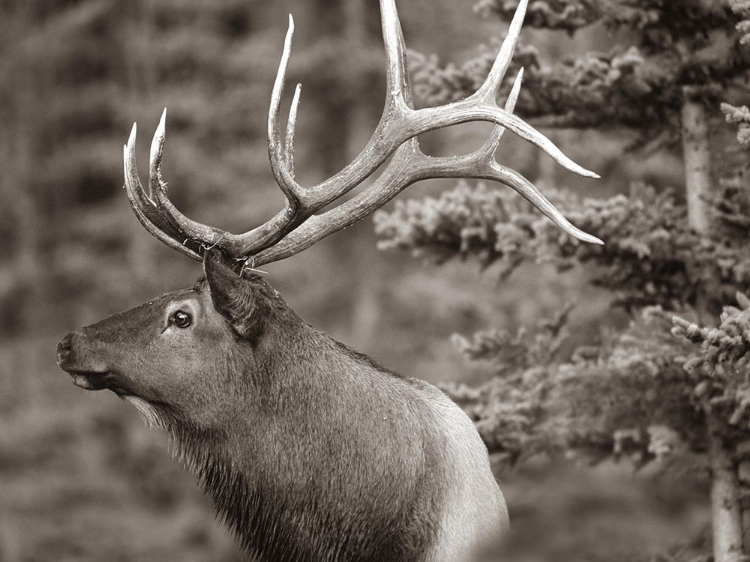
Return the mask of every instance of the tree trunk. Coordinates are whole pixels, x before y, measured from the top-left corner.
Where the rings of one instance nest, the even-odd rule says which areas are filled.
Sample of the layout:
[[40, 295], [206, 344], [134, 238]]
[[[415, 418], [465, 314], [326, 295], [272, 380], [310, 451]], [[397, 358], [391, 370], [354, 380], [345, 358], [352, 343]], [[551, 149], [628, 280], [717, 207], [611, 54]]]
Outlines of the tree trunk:
[[700, 233], [708, 234], [710, 223], [707, 198], [710, 192], [711, 178], [711, 171], [708, 122], [704, 106], [699, 102], [692, 100], [686, 91], [682, 109], [682, 135], [689, 222], [690, 226]]
[[722, 437], [720, 422], [707, 411], [707, 430], [709, 462], [711, 477], [711, 503], [713, 530], [713, 549], [715, 562], [747, 562], [743, 549], [743, 537], [742, 520], [740, 504], [740, 490], [736, 464], [733, 457], [733, 447]]
[[[41, 308], [33, 306], [46, 293], [48, 277], [40, 272], [39, 257], [39, 240], [43, 224], [31, 188], [36, 168], [34, 157], [36, 130], [34, 120], [36, 106], [39, 102], [38, 92], [52, 89], [48, 83], [49, 73], [44, 65], [22, 65], [9, 94], [11, 111], [9, 119], [3, 124], [5, 135], [0, 148], [4, 164], [3, 178], [0, 192], [10, 207], [15, 237], [15, 251], [5, 281], [0, 280], [0, 299], [9, 295], [2, 295], [3, 289], [23, 296], [18, 303], [20, 309], [16, 319], [20, 324], [15, 327], [19, 330], [30, 330], [45, 324], [39, 317]], [[19, 15], [20, 29], [29, 28], [34, 20], [32, 6], [25, 5]], [[16, 292], [21, 287], [21, 293]]]
[[735, 454], [738, 470], [738, 477], [740, 489], [740, 506], [742, 514], [743, 538], [745, 553], [750, 552], [750, 438], [737, 444], [735, 448]]
[[[742, 519], [738, 465], [734, 456], [734, 447], [725, 440], [722, 433], [722, 422], [710, 408], [706, 407], [708, 454], [711, 482], [711, 498], [714, 562], [745, 562]], [[709, 195], [711, 183], [711, 162], [708, 120], [704, 106], [690, 97], [690, 91], [685, 89], [682, 111], [682, 133], [689, 225], [704, 237], [710, 233]], [[705, 303], [698, 302], [696, 306], [699, 313], [705, 309]]]

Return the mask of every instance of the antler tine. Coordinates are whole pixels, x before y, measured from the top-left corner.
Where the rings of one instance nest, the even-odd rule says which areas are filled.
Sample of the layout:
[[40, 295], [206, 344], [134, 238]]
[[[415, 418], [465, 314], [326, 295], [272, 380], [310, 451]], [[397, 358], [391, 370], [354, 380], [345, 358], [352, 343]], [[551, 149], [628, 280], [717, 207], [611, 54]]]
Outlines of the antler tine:
[[487, 174], [482, 179], [491, 179], [502, 183], [511, 188], [522, 196], [560, 228], [568, 234], [579, 240], [589, 243], [600, 245], [605, 244], [602, 240], [581, 230], [570, 223], [564, 216], [530, 181], [514, 170], [502, 166], [493, 161]]
[[308, 200], [306, 191], [295, 181], [294, 164], [294, 137], [301, 87], [297, 85], [288, 120], [285, 140], [282, 142], [280, 121], [281, 105], [286, 78], [286, 73], [291, 53], [294, 30], [293, 16], [289, 14], [289, 23], [282, 54], [272, 92], [268, 118], [268, 151], [272, 172], [276, 181], [286, 198], [285, 208], [265, 223], [241, 235], [226, 234], [218, 245], [228, 253], [239, 259], [252, 255], [262, 249], [278, 242], [286, 234], [321, 207], [312, 207]]
[[172, 203], [169, 199], [166, 192], [166, 184], [162, 181], [161, 170], [161, 164], [164, 152], [164, 146], [166, 135], [166, 110], [165, 108], [153, 137], [150, 152], [150, 166], [149, 183], [152, 195], [159, 210], [173, 230], [177, 232], [179, 236], [204, 246], [211, 246], [219, 244], [228, 234], [223, 230], [194, 221], [181, 213]]
[[[286, 197], [290, 212], [286, 214], [290, 217], [295, 215], [302, 199], [301, 187], [295, 182], [293, 174], [288, 166], [290, 160], [285, 153], [288, 143], [282, 143], [280, 121], [281, 105], [285, 84], [287, 68], [291, 54], [293, 36], [295, 28], [293, 18], [290, 13], [288, 30], [285, 39], [284, 47], [272, 93], [268, 119], [268, 145], [272, 171], [277, 183]], [[296, 104], [293, 104], [292, 110], [296, 122]]]
[[[485, 154], [488, 160], [493, 160], [506, 130], [503, 126], [495, 126], [492, 131], [489, 137], [479, 152]], [[510, 113], [514, 111], [516, 103], [520, 93], [524, 72], [522, 67], [517, 74], [505, 105], [505, 109]]]
[[194, 259], [201, 260], [199, 255], [179, 241], [176, 237], [177, 233], [172, 227], [159, 213], [153, 202], [144, 191], [137, 172], [135, 152], [135, 141], [138, 127], [134, 124], [127, 144], [123, 146], [123, 151], [125, 186], [129, 202], [137, 218], [148, 232], [167, 245]]
[[[456, 157], [430, 157], [408, 145], [400, 147], [389, 166], [372, 186], [348, 201], [324, 213], [310, 217], [303, 225], [291, 233], [279, 243], [261, 252], [252, 258], [256, 267], [287, 258], [308, 248], [323, 238], [364, 218], [382, 206], [412, 184], [425, 179], [455, 177], [494, 180], [511, 187], [565, 232], [582, 241], [597, 244], [604, 244], [600, 239], [585, 232], [572, 225], [534, 185], [520, 174], [498, 164], [495, 160], [496, 151], [505, 131], [504, 127], [496, 126], [483, 146], [472, 154]], [[522, 68], [515, 79], [505, 107], [506, 111], [512, 114], [520, 92], [523, 74]]]
[[407, 59], [406, 48], [399, 16], [394, 0], [380, 0], [382, 31], [386, 54], [386, 86], [387, 90], [386, 105], [380, 125], [385, 125], [389, 122], [384, 118], [395, 111], [411, 109], [412, 97], [407, 68]]
[[150, 148], [149, 171], [149, 192], [152, 199], [156, 191], [164, 189], [161, 174], [161, 164], [163, 156], [166, 131], [166, 120], [167, 108], [164, 108], [158, 125], [153, 136]]
[[[505, 131], [504, 127], [496, 126], [493, 130], [491, 135], [483, 147], [479, 149], [478, 154], [486, 157], [486, 165], [495, 176], [487, 179], [493, 179], [510, 187], [522, 196], [560, 228], [570, 235], [585, 242], [602, 245], [603, 241], [579, 229], [570, 223], [538, 189], [528, 180], [520, 174], [497, 163], [495, 156], [497, 149]], [[520, 92], [523, 75], [523, 68], [521, 68], [514, 82], [505, 107], [509, 113], [513, 113]]]
[[297, 84], [294, 95], [289, 115], [287, 126], [285, 149], [286, 153], [286, 161], [291, 176], [293, 179], [295, 174], [294, 157], [294, 140], [297, 116], [301, 93], [301, 84]]
[[499, 88], [509, 67], [519, 39], [520, 33], [527, 10], [528, 0], [521, 0], [512, 19], [507, 35], [495, 60], [487, 78], [475, 95], [478, 98], [482, 99], [486, 102], [494, 102]]

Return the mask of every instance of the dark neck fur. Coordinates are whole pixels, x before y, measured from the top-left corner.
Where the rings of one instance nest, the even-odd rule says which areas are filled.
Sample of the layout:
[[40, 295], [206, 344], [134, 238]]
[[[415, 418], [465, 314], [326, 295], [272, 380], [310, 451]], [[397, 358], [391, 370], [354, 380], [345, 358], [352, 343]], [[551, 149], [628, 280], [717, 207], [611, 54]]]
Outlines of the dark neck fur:
[[[197, 475], [206, 494], [213, 500], [219, 517], [233, 531], [244, 550], [257, 562], [323, 562], [327, 561], [376, 562], [421, 562], [437, 534], [439, 520], [424, 515], [439, 513], [440, 496], [423, 492], [434, 486], [437, 474], [424, 471], [414, 487], [398, 490], [399, 482], [385, 481], [381, 506], [365, 499], [358, 503], [342, 490], [332, 490], [330, 494], [321, 493], [321, 487], [312, 485], [308, 494], [303, 484], [292, 490], [279, 485], [278, 475], [268, 472], [261, 461], [256, 469], [244, 469], [228, 452], [228, 440], [226, 435], [184, 426], [170, 430], [178, 445], [181, 458]], [[323, 473], [316, 476], [324, 481], [331, 475]], [[426, 525], [420, 525], [425, 518], [430, 519]], [[293, 446], [289, 454], [296, 455]]]

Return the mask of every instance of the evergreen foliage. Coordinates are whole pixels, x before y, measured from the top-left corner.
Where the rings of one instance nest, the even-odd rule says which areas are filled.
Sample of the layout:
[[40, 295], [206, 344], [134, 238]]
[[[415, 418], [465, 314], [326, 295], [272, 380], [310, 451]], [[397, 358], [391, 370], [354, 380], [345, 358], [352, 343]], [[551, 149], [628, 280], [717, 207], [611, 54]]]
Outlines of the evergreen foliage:
[[736, 27], [739, 34], [741, 43], [746, 44], [750, 41], [750, 2], [747, 0], [729, 0], [729, 5], [735, 14], [741, 18]]
[[[379, 248], [409, 251], [413, 256], [441, 263], [451, 258], [476, 259], [484, 266], [499, 263], [502, 274], [507, 275], [526, 260], [554, 264], [559, 271], [565, 271], [581, 263], [590, 267], [591, 283], [612, 290], [614, 303], [631, 309], [649, 305], [661, 305], [670, 310], [678, 310], [701, 301], [716, 312], [739, 288], [750, 288], [750, 257], [742, 238], [705, 239], [688, 227], [685, 206], [677, 203], [671, 190], [660, 192], [649, 186], [634, 183], [628, 196], [620, 195], [607, 199], [581, 199], [561, 191], [547, 190], [546, 195], [575, 224], [607, 242], [602, 246], [587, 245], [569, 237], [512, 192], [478, 183], [475, 187], [464, 182], [437, 197], [396, 202], [393, 212], [380, 211], [375, 217], [376, 230], [382, 237]], [[727, 229], [734, 213], [726, 212]]]
[[742, 293], [737, 293], [737, 306], [725, 306], [720, 318], [720, 323], [717, 327], [701, 326], [679, 317], [674, 317], [672, 334], [699, 346], [699, 350], [683, 367], [699, 382], [694, 393], [706, 402], [708, 406], [715, 410], [731, 425], [747, 431], [750, 426], [750, 381], [747, 376], [750, 371], [750, 300]]
[[516, 464], [540, 454], [573, 453], [590, 461], [624, 457], [639, 465], [674, 454], [691, 459], [690, 451], [705, 447], [700, 410], [695, 407], [692, 390], [697, 380], [682, 365], [690, 346], [678, 343], [669, 335], [670, 317], [659, 307], [645, 307], [623, 333], [608, 332], [599, 347], [580, 347], [569, 361], [561, 361], [555, 354], [568, 335], [565, 326], [567, 309], [552, 320], [541, 322], [530, 337], [523, 329], [513, 336], [503, 332], [479, 333], [469, 340], [457, 337], [455, 344], [470, 360], [488, 363], [495, 377], [480, 388], [445, 386], [450, 393], [476, 421], [479, 431], [491, 451], [507, 462]]
[[737, 137], [739, 144], [750, 146], [750, 109], [746, 106], [737, 107], [724, 102], [721, 106], [722, 111], [725, 113], [727, 122], [737, 124], [738, 128]]
[[[736, 34], [737, 29], [748, 29], [747, 7], [730, 9], [721, 2], [645, 0], [622, 0], [614, 2], [556, 0], [530, 2], [526, 23], [530, 27], [574, 32], [592, 24], [629, 35], [634, 40], [631, 45], [611, 47], [608, 52], [590, 52], [549, 65], [541, 60], [539, 52], [531, 46], [520, 47], [514, 63], [525, 68], [524, 89], [517, 105], [517, 112], [524, 117], [535, 118], [539, 124], [558, 127], [625, 127], [637, 130], [641, 144], [656, 145], [671, 144], [680, 138], [680, 106], [688, 88], [690, 97], [697, 97], [705, 103], [716, 104], [726, 89], [741, 82], [750, 61], [750, 54], [745, 36]], [[431, 104], [454, 100], [471, 94], [487, 74], [496, 51], [495, 44], [480, 47], [480, 53], [460, 66], [450, 63], [443, 66], [435, 56], [415, 55], [413, 64], [418, 94]], [[481, 0], [476, 7], [481, 13], [510, 20], [518, 3], [504, 0]]]

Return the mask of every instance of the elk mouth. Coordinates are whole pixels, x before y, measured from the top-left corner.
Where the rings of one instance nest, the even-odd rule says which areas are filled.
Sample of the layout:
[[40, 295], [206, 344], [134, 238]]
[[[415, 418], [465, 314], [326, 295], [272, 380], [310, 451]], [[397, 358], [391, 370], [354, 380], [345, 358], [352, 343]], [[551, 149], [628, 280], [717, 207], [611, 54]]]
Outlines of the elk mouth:
[[72, 370], [64, 369], [69, 373], [73, 380], [73, 384], [78, 387], [90, 391], [109, 390], [113, 392], [118, 396], [122, 398], [133, 396], [133, 393], [123, 385], [120, 377], [112, 371], [102, 371]]
[[96, 371], [74, 370], [69, 370], [68, 372], [72, 378], [75, 385], [83, 389], [92, 391], [110, 388], [112, 383], [114, 380], [114, 374], [110, 371]]

